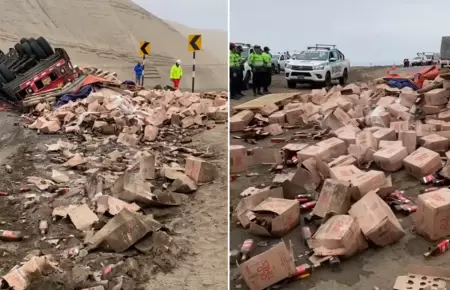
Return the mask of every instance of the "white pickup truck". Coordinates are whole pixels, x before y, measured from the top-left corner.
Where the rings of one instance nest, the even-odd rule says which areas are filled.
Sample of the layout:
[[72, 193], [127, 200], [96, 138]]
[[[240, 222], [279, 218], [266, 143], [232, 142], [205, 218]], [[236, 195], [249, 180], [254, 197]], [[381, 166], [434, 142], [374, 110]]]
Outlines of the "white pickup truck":
[[346, 60], [344, 54], [335, 47], [335, 45], [323, 45], [319, 44], [313, 47], [308, 47], [307, 50], [301, 52], [293, 59], [288, 62], [285, 69], [285, 78], [287, 81], [287, 86], [290, 88], [296, 88], [297, 84], [302, 83], [319, 84], [327, 87], [331, 87], [332, 81], [337, 79], [341, 85], [345, 85], [348, 79], [348, 75], [350, 67], [350, 62]]

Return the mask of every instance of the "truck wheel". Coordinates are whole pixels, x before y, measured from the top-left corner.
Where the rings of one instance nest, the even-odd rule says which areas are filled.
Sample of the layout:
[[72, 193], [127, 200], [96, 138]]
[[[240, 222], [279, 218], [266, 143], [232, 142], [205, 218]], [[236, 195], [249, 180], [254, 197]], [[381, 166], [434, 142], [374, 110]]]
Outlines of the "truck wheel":
[[13, 73], [3, 64], [0, 64], [0, 74], [2, 75], [6, 82], [10, 82], [15, 79], [15, 77]]
[[339, 78], [339, 83], [342, 87], [343, 86], [347, 83], [348, 79], [348, 74], [347, 69], [344, 69], [343, 76]]
[[21, 44], [30, 42], [25, 38], [22, 38], [20, 41]]
[[21, 45], [23, 49], [24, 50], [26, 55], [30, 56], [30, 57], [34, 55], [30, 45], [29, 43], [25, 42], [26, 43], [22, 43]]
[[281, 68], [279, 64], [277, 66], [277, 74], [280, 74], [281, 72]]
[[289, 81], [288, 79], [287, 84], [288, 88], [293, 89], [295, 89], [297, 84], [296, 83], [295, 81]]
[[19, 43], [18, 43], [14, 45], [14, 48], [20, 57], [22, 57], [26, 54], [21, 44]]
[[0, 87], [4, 86], [2, 85], [5, 84], [7, 83], [3, 76], [0, 74]]
[[40, 60], [45, 59], [47, 57], [45, 52], [44, 51], [39, 45], [37, 41], [34, 41], [30, 40], [30, 45], [33, 52], [36, 57]]
[[42, 37], [39, 37], [37, 40], [38, 43], [44, 51], [48, 57], [54, 54], [54, 51], [46, 39]]
[[329, 71], [326, 73], [325, 80], [325, 86], [327, 89], [331, 87], [331, 74]]

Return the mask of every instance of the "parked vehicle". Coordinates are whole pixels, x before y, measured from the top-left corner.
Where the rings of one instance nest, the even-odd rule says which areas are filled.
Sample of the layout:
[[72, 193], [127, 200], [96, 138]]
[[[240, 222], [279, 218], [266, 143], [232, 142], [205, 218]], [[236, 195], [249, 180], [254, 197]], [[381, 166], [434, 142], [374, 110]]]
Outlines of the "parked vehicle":
[[441, 68], [448, 67], [450, 67], [450, 36], [443, 36], [441, 40], [440, 57], [440, 64]]
[[325, 86], [330, 87], [333, 80], [339, 80], [340, 85], [345, 85], [348, 79], [348, 75], [350, 67], [350, 62], [346, 60], [344, 54], [337, 49], [335, 45], [330, 45], [318, 44], [315, 46], [309, 47], [289, 62], [285, 70], [285, 76], [288, 88], [295, 88], [297, 84], [302, 83], [320, 84]]
[[439, 64], [440, 62], [440, 54], [435, 53], [431, 52], [419, 52], [416, 57], [414, 57], [411, 61], [411, 66], [423, 66], [428, 65]]
[[[278, 73], [285, 70], [286, 62], [290, 59], [290, 55], [286, 52], [287, 53], [281, 53], [273, 54], [272, 57], [272, 64], [276, 66], [274, 69], [276, 68], [276, 71], [278, 71]], [[273, 59], [276, 58], [276, 64], [274, 64]]]
[[76, 75], [67, 52], [61, 48], [53, 49], [43, 37], [39, 37], [37, 40], [33, 38], [28, 39], [24, 38], [18, 43], [6, 54], [0, 55], [0, 98], [10, 103], [17, 104], [27, 96], [39, 92], [45, 91], [64, 86], [66, 83], [74, 80]]

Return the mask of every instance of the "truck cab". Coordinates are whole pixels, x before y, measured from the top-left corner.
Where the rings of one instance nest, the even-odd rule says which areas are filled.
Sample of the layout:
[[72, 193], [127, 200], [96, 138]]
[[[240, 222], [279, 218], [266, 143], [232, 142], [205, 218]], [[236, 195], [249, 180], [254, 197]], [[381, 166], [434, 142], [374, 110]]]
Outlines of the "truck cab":
[[348, 79], [348, 75], [350, 67], [350, 62], [345, 57], [343, 53], [336, 48], [336, 45], [317, 44], [316, 46], [311, 46], [297, 55], [286, 65], [285, 72], [285, 80], [286, 78], [288, 88], [295, 88], [297, 84], [302, 83], [319, 84], [330, 88], [332, 80], [338, 80], [341, 85], [345, 85]]

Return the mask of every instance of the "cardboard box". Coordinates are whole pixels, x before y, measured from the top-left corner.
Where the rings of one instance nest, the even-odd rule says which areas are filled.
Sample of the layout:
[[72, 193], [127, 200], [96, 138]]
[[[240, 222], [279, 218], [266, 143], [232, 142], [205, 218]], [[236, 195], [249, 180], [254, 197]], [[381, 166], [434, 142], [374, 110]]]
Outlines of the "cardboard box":
[[346, 166], [338, 166], [330, 168], [330, 175], [332, 179], [343, 181], [349, 181], [353, 179], [354, 177], [364, 173], [354, 165], [348, 165]]
[[293, 125], [298, 123], [302, 120], [303, 110], [302, 108], [292, 108], [294, 109], [286, 110], [285, 109], [286, 120], [288, 124]]
[[240, 200], [235, 210], [236, 216], [243, 227], [246, 228], [250, 225], [250, 221], [254, 218], [254, 214], [250, 211], [254, 208], [269, 197], [278, 198], [284, 198], [283, 194], [283, 190], [280, 186], [272, 189], [268, 188], [257, 190], [251, 193], [251, 195], [245, 197]]
[[439, 240], [450, 235], [450, 189], [444, 188], [436, 191], [420, 194], [416, 200], [417, 210], [413, 217], [414, 222], [417, 233], [433, 241]]
[[342, 140], [338, 138], [334, 137], [327, 139], [317, 143], [317, 147], [318, 146], [322, 148], [326, 148], [329, 152], [329, 154], [327, 154], [328, 157], [328, 155], [332, 158], [335, 158], [346, 154], [347, 150], [347, 144]]
[[335, 159], [331, 162], [326, 165], [330, 168], [340, 166], [350, 165], [354, 165], [357, 161], [355, 157], [351, 155], [343, 155]]
[[291, 172], [279, 174], [276, 174], [273, 180], [273, 184], [279, 184], [283, 187], [284, 197], [291, 199], [297, 198], [298, 194], [306, 193], [309, 191], [315, 191], [319, 184], [315, 183], [310, 173], [306, 170], [300, 167], [295, 172]]
[[416, 150], [417, 144], [417, 133], [414, 131], [400, 131], [399, 133], [398, 140], [402, 141], [403, 146], [406, 147], [408, 154], [410, 154]]
[[421, 178], [431, 174], [435, 173], [442, 168], [442, 163], [439, 154], [426, 148], [420, 147], [418, 149], [409, 155], [404, 159], [404, 165], [406, 172], [413, 176], [417, 178]]
[[382, 169], [386, 171], [392, 172], [400, 170], [403, 166], [403, 159], [408, 156], [407, 149], [402, 146], [396, 146], [392, 147], [389, 147], [378, 150], [373, 156], [374, 162]]
[[300, 209], [297, 200], [292, 200], [280, 198], [274, 198], [270, 197], [255, 207], [252, 211], [256, 218], [250, 222], [250, 233], [262, 236], [268, 236], [281, 237], [297, 226], [300, 220]]
[[367, 243], [355, 218], [348, 215], [337, 215], [333, 216], [323, 224], [319, 228], [312, 238], [308, 241], [308, 245], [314, 250], [315, 254], [322, 256], [343, 256], [348, 257], [367, 248], [368, 247]]
[[384, 140], [393, 141], [397, 140], [397, 135], [394, 129], [388, 128], [380, 128], [379, 130], [373, 133], [373, 136], [375, 140], [377, 148], [380, 140]]
[[281, 111], [278, 111], [272, 114], [268, 117], [270, 125], [271, 124], [277, 123], [281, 125], [287, 124], [286, 123], [286, 116], [285, 112]]
[[241, 131], [252, 121], [254, 117], [254, 113], [252, 111], [248, 110], [244, 110], [234, 115], [230, 118], [230, 132], [237, 132]]
[[274, 284], [295, 274], [296, 272], [296, 268], [290, 252], [283, 241], [268, 250], [258, 255], [239, 265], [240, 272], [243, 278], [250, 290], [262, 290]]
[[396, 242], [402, 238], [405, 234], [404, 230], [395, 215], [387, 204], [373, 191], [371, 191], [361, 198], [361, 199], [351, 206], [349, 213], [352, 216], [357, 220], [360, 228], [367, 239], [380, 246], [385, 246]]
[[402, 92], [399, 97], [400, 97], [400, 104], [406, 107], [410, 108], [415, 104], [416, 100], [419, 96], [419, 94], [418, 93], [413, 91], [414, 92]]
[[254, 165], [261, 164], [280, 164], [284, 162], [285, 161], [284, 156], [284, 154], [282, 150], [271, 148], [254, 148], [250, 151], [252, 152], [251, 154], [253, 159], [253, 163]]
[[390, 123], [390, 128], [395, 130], [396, 133], [399, 133], [401, 131], [408, 131], [409, 129], [410, 123], [407, 121], [395, 121]]
[[354, 177], [351, 181], [352, 185], [358, 189], [355, 193], [354, 198], [356, 200], [358, 200], [370, 191], [379, 189], [381, 187], [385, 184], [386, 180], [385, 174], [383, 172], [374, 170], [370, 170]]
[[185, 170], [185, 174], [194, 180], [198, 184], [212, 182], [218, 175], [217, 167], [213, 164], [202, 159], [197, 157], [188, 157], [186, 159]]
[[[376, 150], [377, 148], [377, 142], [374, 137], [371, 131], [367, 130], [364, 130], [359, 133], [358, 132], [356, 136], [356, 140], [355, 144], [365, 150], [370, 149]], [[378, 128], [377, 131], [379, 130]]]
[[418, 137], [422, 137], [437, 132], [437, 129], [435, 125], [431, 124], [424, 124], [416, 122], [416, 132]]
[[441, 131], [442, 130], [442, 126], [447, 122], [441, 120], [431, 119], [427, 119], [429, 120], [425, 120], [426, 124], [430, 124], [435, 126], [437, 131]]
[[424, 104], [422, 108], [423, 112], [427, 115], [430, 115], [437, 114], [446, 109], [446, 104], [437, 106], [435, 106]]
[[446, 104], [448, 101], [449, 91], [445, 89], [441, 88], [440, 89], [438, 88], [439, 89], [434, 89], [424, 94], [424, 99], [426, 104], [429, 105], [437, 106]]
[[325, 179], [318, 201], [312, 212], [315, 215], [324, 218], [328, 213], [335, 214], [346, 214], [350, 207], [352, 194], [349, 183], [342, 181], [330, 179]]
[[379, 145], [378, 143], [378, 148], [380, 149], [394, 147], [403, 147], [403, 145], [402, 141], [394, 141], [380, 140]]
[[312, 157], [327, 161], [327, 162], [331, 160], [330, 151], [326, 148], [315, 145], [312, 145], [302, 150], [297, 152], [297, 157], [300, 163]]
[[309, 146], [308, 144], [298, 143], [288, 143], [290, 144], [286, 144], [282, 149], [282, 152], [284, 160], [289, 160], [294, 156], [298, 157], [297, 156], [297, 152], [302, 150], [308, 147]]
[[346, 142], [348, 144], [347, 145], [356, 143], [356, 134], [360, 132], [361, 130], [357, 127], [351, 125], [347, 125], [338, 129], [334, 132], [337, 138], [338, 138]]
[[231, 174], [243, 172], [247, 170], [247, 150], [245, 146], [239, 145], [230, 145], [229, 149], [230, 161], [230, 172]]
[[407, 270], [408, 276], [398, 276], [395, 282], [393, 289], [396, 290], [444, 290], [448, 289], [447, 286], [446, 280], [448, 281], [450, 277], [450, 269], [441, 267], [428, 266], [422, 265], [408, 265]]
[[437, 134], [429, 134], [431, 135], [424, 136], [419, 139], [419, 143], [421, 146], [437, 152], [446, 152], [449, 148], [449, 141], [448, 139]]
[[350, 123], [351, 122], [351, 118], [344, 110], [339, 107], [338, 108], [337, 107], [333, 113], [336, 118], [343, 124], [346, 125]]

